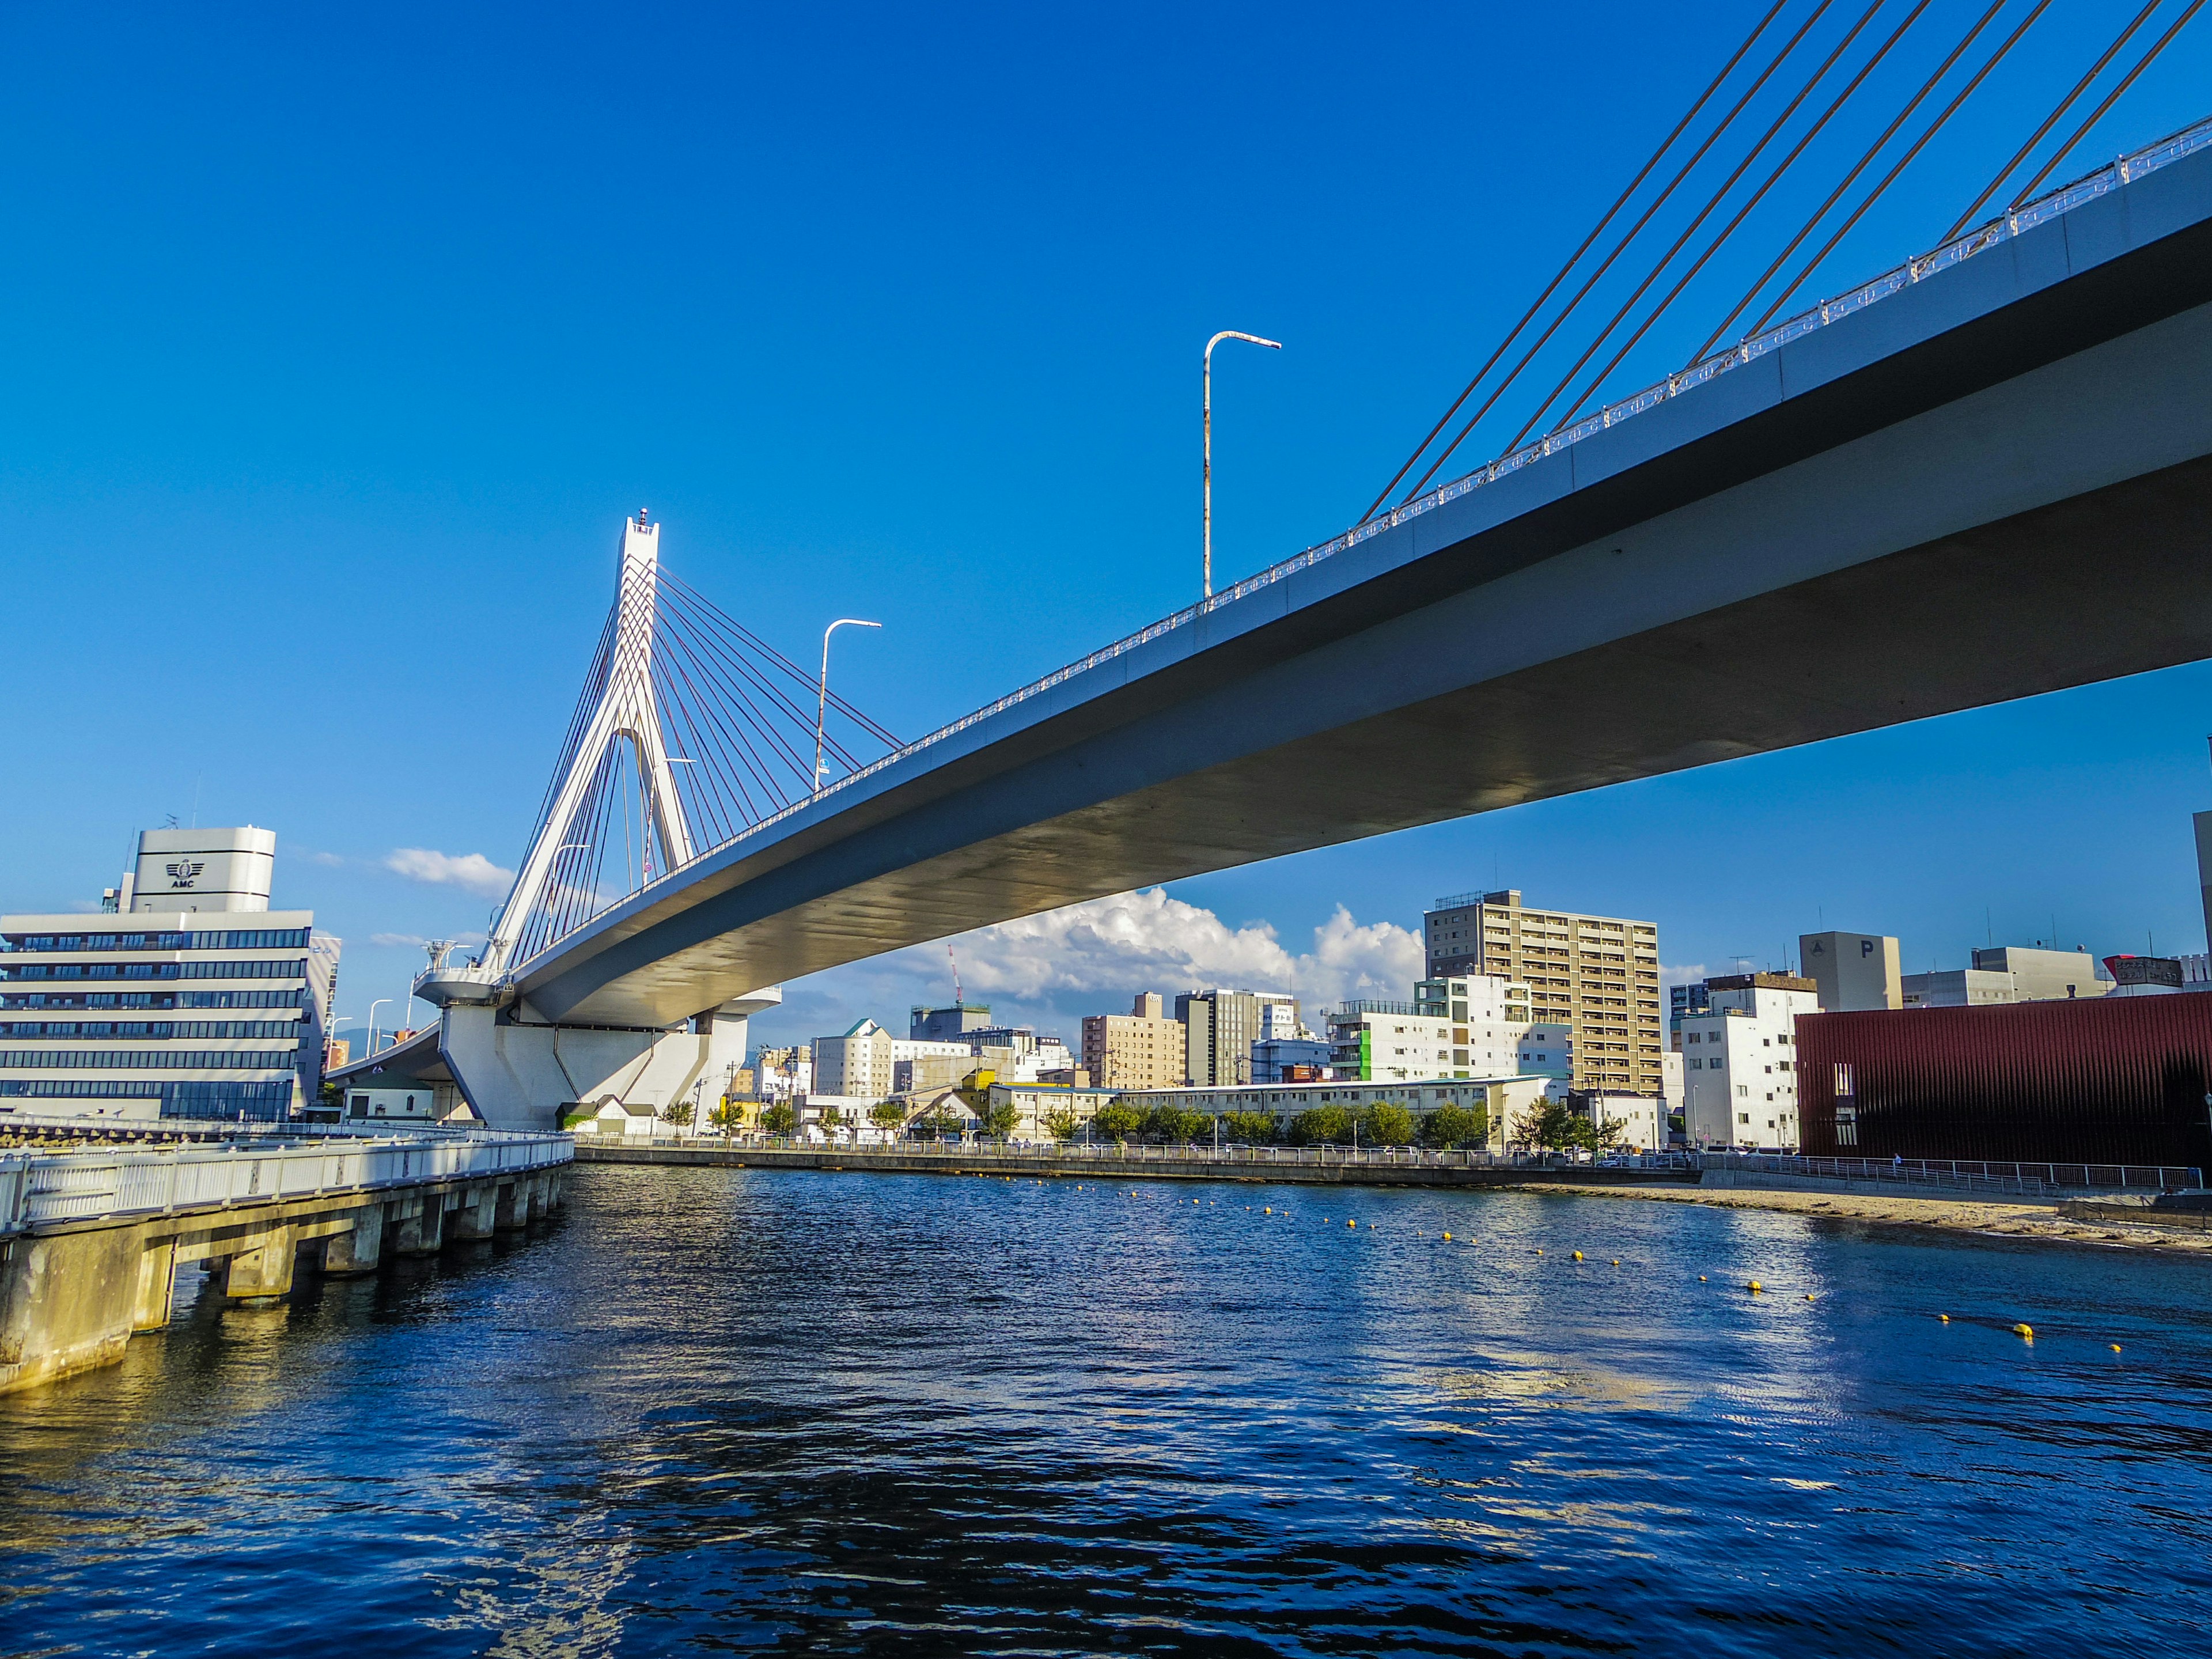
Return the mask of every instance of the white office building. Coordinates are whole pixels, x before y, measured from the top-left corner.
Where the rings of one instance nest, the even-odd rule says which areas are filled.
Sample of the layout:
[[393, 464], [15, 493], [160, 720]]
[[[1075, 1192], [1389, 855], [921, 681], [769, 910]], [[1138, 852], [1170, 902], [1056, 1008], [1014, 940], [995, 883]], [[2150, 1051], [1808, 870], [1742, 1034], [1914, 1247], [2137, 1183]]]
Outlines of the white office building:
[[1412, 1003], [1364, 1000], [1349, 1002], [1328, 1016], [1331, 1070], [1338, 1080], [1395, 1082], [1437, 1078], [1490, 1078], [1517, 1074], [1522, 1037], [1531, 1024], [1528, 986], [1496, 975], [1477, 974], [1418, 981]]
[[301, 1114], [319, 1090], [339, 942], [313, 932], [312, 911], [270, 909], [276, 835], [251, 827], [143, 831], [132, 869], [103, 896], [101, 913], [0, 915], [0, 1113], [148, 1119], [161, 1116], [264, 1121]]
[[1785, 974], [1756, 973], [1708, 979], [1699, 1006], [1676, 1017], [1674, 1039], [1683, 1056], [1685, 1131], [1692, 1146], [1730, 1146], [1763, 1150], [1796, 1149], [1802, 1141], [1794, 1026], [1796, 1017], [1820, 1011], [1820, 991], [1812, 981]]

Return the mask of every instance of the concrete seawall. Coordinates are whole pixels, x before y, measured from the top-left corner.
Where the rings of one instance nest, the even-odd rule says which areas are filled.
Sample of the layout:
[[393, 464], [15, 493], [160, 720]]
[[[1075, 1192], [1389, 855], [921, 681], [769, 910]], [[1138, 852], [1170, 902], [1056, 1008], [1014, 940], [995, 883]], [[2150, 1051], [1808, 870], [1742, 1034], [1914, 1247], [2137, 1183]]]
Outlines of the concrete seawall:
[[575, 1153], [577, 1163], [722, 1167], [975, 1176], [997, 1176], [1107, 1180], [1200, 1180], [1271, 1184], [1482, 1188], [1554, 1185], [1695, 1185], [1698, 1172], [1690, 1170], [1600, 1169], [1587, 1165], [1555, 1168], [1477, 1164], [1462, 1165], [1334, 1160], [1309, 1162], [1262, 1158], [1152, 1158], [927, 1148], [830, 1148], [806, 1150], [737, 1146], [599, 1145], [579, 1136]]

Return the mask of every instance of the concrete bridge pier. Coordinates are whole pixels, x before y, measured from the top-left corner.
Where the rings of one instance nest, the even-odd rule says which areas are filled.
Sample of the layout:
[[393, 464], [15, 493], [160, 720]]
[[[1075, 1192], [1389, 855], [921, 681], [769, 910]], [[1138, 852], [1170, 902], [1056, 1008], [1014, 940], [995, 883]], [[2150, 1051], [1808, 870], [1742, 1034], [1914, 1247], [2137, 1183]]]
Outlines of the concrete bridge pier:
[[292, 1290], [300, 1243], [297, 1228], [279, 1224], [255, 1235], [247, 1248], [228, 1255], [223, 1271], [222, 1295], [240, 1301], [270, 1300], [288, 1296]]
[[471, 1242], [491, 1238], [495, 1231], [498, 1188], [489, 1184], [464, 1188], [458, 1196], [458, 1203], [449, 1212], [446, 1224], [448, 1239], [457, 1242]]
[[387, 1204], [369, 1204], [355, 1212], [351, 1231], [333, 1235], [324, 1243], [320, 1269], [328, 1277], [349, 1277], [373, 1273], [380, 1267]]
[[397, 1255], [410, 1257], [431, 1256], [439, 1253], [444, 1243], [445, 1195], [435, 1192], [410, 1195], [394, 1204], [393, 1249]]
[[159, 1329], [167, 1325], [173, 1314], [176, 1266], [176, 1241], [173, 1237], [145, 1244], [139, 1253], [137, 1296], [134, 1300], [131, 1328], [133, 1334]]

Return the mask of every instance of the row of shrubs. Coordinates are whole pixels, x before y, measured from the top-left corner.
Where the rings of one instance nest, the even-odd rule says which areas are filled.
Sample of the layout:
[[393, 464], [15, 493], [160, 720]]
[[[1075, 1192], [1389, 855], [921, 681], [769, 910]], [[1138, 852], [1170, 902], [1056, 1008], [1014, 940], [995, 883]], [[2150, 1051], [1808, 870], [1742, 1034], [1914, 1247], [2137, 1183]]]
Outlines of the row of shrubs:
[[[1298, 1114], [1279, 1131], [1276, 1118], [1265, 1113], [1228, 1113], [1218, 1117], [1219, 1137], [1223, 1141], [1255, 1145], [1280, 1143], [1296, 1146], [1328, 1145], [1419, 1146], [1438, 1148], [1480, 1146], [1488, 1140], [1489, 1125], [1486, 1109], [1447, 1105], [1419, 1115], [1403, 1105], [1382, 1103], [1357, 1109], [1340, 1105], [1320, 1105]], [[1146, 1140], [1173, 1144], [1211, 1140], [1215, 1137], [1217, 1119], [1191, 1108], [1163, 1102], [1147, 1109], [1117, 1101], [1099, 1112], [1091, 1125], [1094, 1137], [1115, 1140]], [[1073, 1125], [1054, 1125], [1056, 1133]]]

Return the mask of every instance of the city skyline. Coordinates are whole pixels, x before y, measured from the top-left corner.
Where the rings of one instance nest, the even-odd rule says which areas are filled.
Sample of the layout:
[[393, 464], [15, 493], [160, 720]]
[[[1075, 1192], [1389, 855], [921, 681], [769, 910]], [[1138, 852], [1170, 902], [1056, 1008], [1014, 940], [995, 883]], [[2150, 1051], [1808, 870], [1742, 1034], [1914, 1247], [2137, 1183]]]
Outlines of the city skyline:
[[[647, 503], [668, 525], [670, 568], [803, 659], [836, 615], [885, 616], [839, 659], [840, 687], [908, 735], [936, 726], [1194, 597], [1199, 550], [1196, 356], [1205, 338], [1241, 326], [1285, 343], [1214, 364], [1216, 562], [1224, 580], [1340, 531], [1615, 185], [1629, 138], [1656, 137], [1653, 85], [1688, 86], [1740, 35], [1753, 8], [1688, 27], [1634, 8], [1600, 8], [1601, 52], [1560, 50], [1559, 20], [1429, 14], [1435, 49], [1410, 65], [1391, 42], [1271, 16], [1261, 53], [1226, 13], [1179, 27], [1194, 49], [1154, 51], [1164, 20], [1079, 39], [1031, 24], [1011, 48], [969, 19], [941, 33], [894, 27], [847, 39], [830, 22], [659, 19], [619, 38], [657, 77], [650, 118], [599, 96], [614, 41], [574, 21], [518, 45], [494, 25], [440, 20], [435, 55], [400, 44], [430, 30], [428, 13], [371, 42], [315, 19], [202, 30], [152, 19], [94, 47], [59, 16], [11, 19], [18, 52], [52, 66], [3, 118], [27, 164], [3, 188], [20, 222], [46, 225], [77, 258], [3, 277], [15, 313], [35, 319], [12, 362], [1, 506], [20, 640], [0, 687], [45, 712], [0, 738], [6, 904], [69, 908], [114, 880], [134, 830], [179, 820], [274, 827], [282, 893], [347, 940], [340, 1006], [356, 1020], [420, 959], [410, 939], [479, 933], [519, 858], [603, 610], [611, 514]], [[1296, 956], [1342, 906], [1357, 927], [1413, 928], [1436, 896], [1484, 884], [1520, 886], [1543, 903], [1652, 917], [1676, 976], [1765, 963], [1823, 923], [1900, 935], [1908, 968], [1961, 966], [1973, 944], [2197, 948], [2187, 813], [2212, 802], [2203, 664], [1176, 883], [1170, 894]], [[2094, 9], [2062, 6], [1963, 125], [1824, 267], [1840, 283], [1929, 244], [1956, 203], [2063, 80], [2068, 33]], [[2192, 119], [2212, 45], [2186, 33], [2084, 141], [2106, 155]], [[794, 986], [777, 1036], [944, 993], [902, 956]], [[1341, 233], [1345, 224], [1420, 222], [1438, 273], [1409, 283]], [[169, 645], [112, 649], [112, 607], [100, 596], [157, 595]], [[1461, 96], [1449, 64], [1503, 52], [1524, 74]], [[1536, 130], [1556, 188], [1494, 192]], [[757, 96], [735, 106], [702, 68], [737, 58], [759, 67]], [[1554, 122], [1562, 107], [1642, 112], [1651, 134]], [[479, 57], [519, 62], [517, 83], [452, 72]], [[991, 67], [1011, 51], [1046, 72], [1009, 83]], [[173, 195], [135, 183], [150, 157], [170, 162]]]

